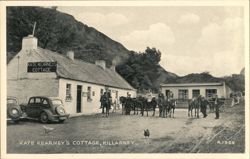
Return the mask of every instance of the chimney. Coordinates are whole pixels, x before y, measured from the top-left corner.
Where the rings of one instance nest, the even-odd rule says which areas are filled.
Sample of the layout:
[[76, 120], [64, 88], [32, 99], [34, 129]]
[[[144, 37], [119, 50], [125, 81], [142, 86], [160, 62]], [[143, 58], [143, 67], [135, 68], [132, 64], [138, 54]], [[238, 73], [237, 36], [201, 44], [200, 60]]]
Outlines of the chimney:
[[67, 53], [67, 57], [72, 60], [74, 61], [74, 52], [72, 51], [68, 51]]
[[109, 68], [113, 71], [116, 71], [116, 67], [117, 66], [113, 65]]
[[28, 36], [23, 38], [22, 41], [22, 50], [24, 50], [37, 49], [38, 39], [32, 35], [28, 35]]
[[104, 60], [97, 60], [96, 59], [95, 64], [105, 70], [106, 66], [106, 64]]
[[110, 68], [111, 70], [116, 71], [116, 66], [117, 62], [116, 59], [113, 59], [112, 62], [112, 66]]

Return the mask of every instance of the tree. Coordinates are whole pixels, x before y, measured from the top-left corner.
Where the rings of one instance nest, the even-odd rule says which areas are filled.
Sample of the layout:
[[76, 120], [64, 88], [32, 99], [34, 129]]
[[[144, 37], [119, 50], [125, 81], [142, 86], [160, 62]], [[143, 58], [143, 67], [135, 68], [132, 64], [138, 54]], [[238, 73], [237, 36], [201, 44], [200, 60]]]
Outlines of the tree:
[[159, 64], [161, 57], [161, 52], [155, 48], [151, 48], [147, 47], [145, 51], [141, 53], [131, 52], [129, 58], [122, 64], [117, 67], [117, 69], [118, 73], [124, 77], [134, 88], [141, 90], [145, 89], [158, 90], [157, 86], [154, 85], [154, 81], [159, 77]]

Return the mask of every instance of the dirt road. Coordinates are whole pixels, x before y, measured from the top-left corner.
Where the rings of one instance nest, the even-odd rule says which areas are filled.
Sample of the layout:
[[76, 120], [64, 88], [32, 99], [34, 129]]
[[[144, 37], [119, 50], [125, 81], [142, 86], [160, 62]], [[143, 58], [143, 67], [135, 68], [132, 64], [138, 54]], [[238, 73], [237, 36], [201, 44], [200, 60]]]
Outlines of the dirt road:
[[[151, 112], [149, 117], [142, 117], [139, 115], [131, 115], [127, 116], [116, 113], [112, 114], [107, 118], [100, 115], [84, 116], [72, 118], [63, 124], [47, 124], [45, 125], [54, 129], [50, 134], [44, 134], [43, 124], [33, 121], [23, 121], [18, 124], [13, 124], [9, 123], [7, 127], [7, 149], [8, 153], [146, 153], [170, 153], [201, 152], [244, 152], [244, 103], [232, 108], [226, 107], [219, 120], [214, 119], [214, 113], [209, 113], [207, 118], [191, 118], [187, 117], [187, 110], [183, 109], [176, 109], [175, 118], [159, 118], [158, 116], [152, 117]], [[150, 138], [145, 138], [142, 131], [147, 128], [150, 132]]]

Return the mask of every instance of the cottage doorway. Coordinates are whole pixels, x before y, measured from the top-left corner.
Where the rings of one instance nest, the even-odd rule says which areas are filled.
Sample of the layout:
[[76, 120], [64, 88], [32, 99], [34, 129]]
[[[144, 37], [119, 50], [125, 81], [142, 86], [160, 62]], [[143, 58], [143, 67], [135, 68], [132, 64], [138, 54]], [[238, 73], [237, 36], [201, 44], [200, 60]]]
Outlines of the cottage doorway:
[[77, 113], [80, 113], [81, 111], [82, 97], [82, 86], [81, 85], [77, 85], [77, 104], [76, 105], [77, 109]]

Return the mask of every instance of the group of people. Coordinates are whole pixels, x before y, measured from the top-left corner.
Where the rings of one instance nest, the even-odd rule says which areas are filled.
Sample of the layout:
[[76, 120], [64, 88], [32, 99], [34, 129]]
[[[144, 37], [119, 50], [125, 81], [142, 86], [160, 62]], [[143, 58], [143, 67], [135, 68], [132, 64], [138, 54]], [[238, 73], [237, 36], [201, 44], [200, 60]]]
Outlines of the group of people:
[[203, 114], [203, 118], [206, 118], [208, 116], [207, 113], [207, 106], [209, 105], [211, 110], [211, 108], [215, 109], [215, 119], [219, 119], [219, 114], [220, 110], [219, 110], [222, 103], [225, 103], [220, 101], [219, 100], [217, 95], [216, 95], [212, 98], [209, 100], [208, 100], [204, 97], [200, 95], [199, 96], [192, 99], [192, 101], [196, 100], [197, 107], [200, 108], [200, 112]]
[[[200, 95], [199, 96], [192, 99], [192, 100], [195, 104], [200, 110], [200, 111], [203, 115], [203, 118], [205, 118], [208, 116], [207, 113], [207, 106], [209, 105], [211, 110], [211, 106], [213, 108], [215, 108], [215, 119], [219, 119], [219, 111], [220, 105], [224, 102], [219, 101], [217, 95], [210, 99], [210, 101], [209, 101], [204, 97]], [[113, 103], [111, 93], [110, 91], [106, 91], [101, 96], [100, 100], [102, 112], [102, 114], [106, 114], [106, 117], [109, 116], [111, 105], [116, 105], [114, 106], [115, 108], [118, 103], [118, 101], [116, 98]], [[164, 93], [160, 93], [159, 92], [157, 101], [155, 101], [157, 104], [159, 108], [159, 117], [166, 117], [168, 109], [168, 107], [170, 104], [171, 98], [173, 98], [173, 96], [170, 92], [166, 98], [163, 94]], [[128, 98], [130, 97], [128, 93]]]
[[101, 103], [100, 109], [102, 109], [102, 114], [106, 114], [106, 117], [109, 116], [110, 111], [111, 107], [112, 105], [113, 107], [113, 111], [116, 111], [116, 109], [120, 109], [119, 104], [119, 100], [116, 98], [115, 97], [113, 101], [111, 94], [111, 92], [110, 91], [106, 91], [101, 95], [100, 99], [100, 103]]

